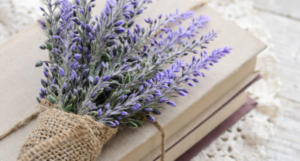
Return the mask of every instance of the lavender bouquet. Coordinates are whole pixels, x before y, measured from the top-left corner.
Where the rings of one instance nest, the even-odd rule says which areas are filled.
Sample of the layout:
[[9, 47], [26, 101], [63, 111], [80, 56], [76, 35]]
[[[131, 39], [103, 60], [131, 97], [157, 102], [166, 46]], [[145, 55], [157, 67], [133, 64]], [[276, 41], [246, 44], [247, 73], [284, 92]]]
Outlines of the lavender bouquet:
[[[199, 82], [197, 77], [205, 77], [201, 70], [206, 70], [224, 56], [230, 52], [231, 47], [225, 47], [213, 50], [209, 55], [205, 50], [206, 45], [217, 36], [217, 32], [212, 31], [202, 36], [200, 40], [194, 39], [195, 35], [199, 34], [198, 30], [204, 27], [210, 20], [207, 16], [194, 17], [192, 12], [173, 13], [163, 16], [158, 14], [156, 18], [145, 18], [146, 26], [135, 24], [135, 18], [142, 14], [150, 0], [107, 0], [106, 5], [100, 16], [91, 17], [92, 9], [95, 5], [94, 0], [75, 0], [74, 4], [66, 0], [61, 0], [54, 2], [46, 0], [47, 9], [41, 8], [44, 14], [44, 20], [40, 20], [41, 27], [48, 39], [39, 47], [43, 50], [48, 50], [50, 60], [37, 62], [36, 67], [44, 66], [45, 79], [41, 79], [42, 88], [37, 99], [41, 106], [45, 108], [39, 117], [35, 127], [24, 144], [19, 155], [19, 159], [26, 160], [68, 159], [73, 160], [94, 160], [99, 154], [103, 145], [116, 133], [118, 126], [126, 126], [133, 129], [142, 126], [144, 118], [152, 122], [156, 121], [154, 115], [160, 115], [163, 108], [160, 104], [165, 103], [175, 108], [177, 106], [170, 98], [180, 96], [184, 97], [190, 92], [181, 85], [186, 84], [192, 87]], [[190, 64], [180, 58], [190, 54], [195, 54]], [[181, 21], [191, 19], [190, 24], [186, 29], [181, 26]], [[171, 29], [174, 25], [178, 26], [177, 30]]]

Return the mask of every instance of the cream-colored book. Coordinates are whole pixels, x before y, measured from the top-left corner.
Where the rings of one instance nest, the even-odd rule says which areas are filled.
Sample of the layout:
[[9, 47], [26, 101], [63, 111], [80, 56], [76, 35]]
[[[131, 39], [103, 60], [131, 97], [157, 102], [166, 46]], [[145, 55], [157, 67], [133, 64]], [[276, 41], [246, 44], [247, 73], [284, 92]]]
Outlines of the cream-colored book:
[[[209, 71], [205, 72], [206, 78], [201, 80], [194, 88], [187, 87], [190, 93], [186, 98], [181, 97], [175, 100], [178, 108], [173, 108], [167, 107], [157, 119], [161, 123], [165, 130], [167, 139], [183, 127], [220, 98], [237, 84], [243, 80], [254, 71], [256, 55], [266, 48], [264, 44], [255, 38], [249, 33], [243, 30], [236, 25], [223, 18], [215, 11], [207, 6], [201, 6], [201, 1], [195, 0], [159, 0], [152, 3], [142, 16], [144, 17], [154, 17], [161, 13], [175, 12], [177, 7], [181, 12], [193, 8], [195, 15], [206, 15], [210, 16], [211, 22], [200, 33], [205, 33], [213, 29], [219, 32], [218, 38], [208, 46], [210, 50], [219, 47], [230, 46], [234, 47], [232, 53], [224, 58]], [[40, 80], [43, 76], [42, 72], [42, 68], [35, 68], [34, 65], [38, 60], [47, 60], [47, 52], [39, 50], [38, 46], [46, 39], [38, 23], [28, 29], [0, 45], [0, 104], [0, 133], [2, 133], [23, 118], [35, 111], [37, 103], [34, 97], [38, 96], [40, 86]], [[141, 159], [160, 145], [160, 133], [156, 127], [150, 123], [145, 123], [144, 126], [135, 130], [125, 128], [121, 128], [116, 136], [104, 147], [102, 152], [97, 160], [118, 160], [133, 161]], [[0, 142], [0, 158], [4, 160], [15, 160], [22, 144], [34, 125], [34, 120], [32, 122], [8, 136]], [[99, 16], [101, 8], [103, 8], [104, 0], [97, 0], [98, 8], [93, 12]], [[142, 24], [142, 17], [135, 21]], [[191, 55], [185, 59], [191, 61]], [[184, 25], [188, 24], [187, 20]]]
[[[170, 161], [174, 160], [180, 156], [189, 149], [196, 143], [207, 135], [221, 123], [226, 119], [244, 104], [247, 100], [245, 89], [251, 85], [258, 79], [259, 73], [254, 73], [250, 75], [245, 79], [241, 82], [208, 108], [178, 131], [165, 141], [165, 150], [166, 148], [165, 159], [166, 161]], [[160, 146], [154, 150], [144, 157], [141, 161], [148, 161], [159, 160], [161, 152]]]

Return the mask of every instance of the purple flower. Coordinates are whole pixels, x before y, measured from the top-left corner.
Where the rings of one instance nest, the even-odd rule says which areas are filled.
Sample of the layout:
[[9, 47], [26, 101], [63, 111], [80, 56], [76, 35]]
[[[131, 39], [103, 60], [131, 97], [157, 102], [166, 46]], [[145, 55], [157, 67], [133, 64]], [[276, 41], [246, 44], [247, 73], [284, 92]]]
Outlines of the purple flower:
[[66, 75], [65, 74], [64, 70], [60, 67], [59, 68], [60, 77], [61, 75], [62, 77]]
[[176, 107], [176, 104], [172, 101], [168, 101], [167, 105], [168, 104], [171, 106]]
[[105, 90], [107, 92], [111, 91], [111, 87], [106, 87]]
[[185, 89], [181, 90], [185, 93], [190, 93]]
[[119, 126], [120, 125], [119, 121], [115, 120], [114, 122], [116, 126]]
[[132, 109], [130, 110], [134, 111], [140, 109], [138, 107], [134, 106], [130, 108]]
[[105, 123], [109, 126], [114, 127], [116, 126], [115, 123], [111, 122], [113, 121], [108, 121]]
[[137, 15], [141, 14], [143, 11], [143, 9], [140, 9], [137, 13]]
[[117, 21], [114, 25], [116, 27], [120, 26], [125, 22], [122, 20]]
[[75, 89], [74, 88], [73, 93], [76, 95], [78, 95], [78, 91]]
[[91, 28], [87, 23], [86, 27], [86, 31], [89, 32], [91, 31]]
[[44, 88], [40, 88], [41, 92], [43, 95], [47, 95], [47, 93], [45, 89]]
[[161, 87], [167, 89], [168, 89], [170, 88], [166, 85], [162, 85]]
[[74, 81], [77, 77], [77, 75], [75, 71], [73, 70], [72, 69], [72, 74], [70, 80], [70, 81]]
[[97, 117], [100, 117], [102, 114], [102, 109], [100, 108], [97, 112]]
[[93, 98], [95, 98], [97, 94], [95, 91], [91, 96]]
[[189, 82], [188, 85], [192, 87], [196, 86], [192, 83], [190, 82]]
[[121, 113], [122, 116], [127, 116], [129, 114], [127, 112], [123, 111]]
[[54, 84], [56, 83], [56, 79], [54, 77], [51, 83]]
[[166, 98], [162, 98], [158, 100], [159, 103], [163, 103], [169, 100]]
[[191, 79], [196, 83], [199, 83], [198, 79], [194, 78], [195, 79]]
[[149, 112], [153, 111], [153, 109], [151, 108], [145, 108], [144, 111]]
[[142, 91], [144, 87], [142, 86], [140, 86], [138, 91], [141, 92]]
[[161, 111], [157, 109], [153, 109], [152, 113], [156, 115], [160, 115], [161, 113]]
[[45, 97], [42, 93], [39, 93], [39, 95], [41, 99]]
[[99, 76], [96, 76], [94, 80], [94, 85], [97, 85], [99, 81]]
[[76, 69], [78, 64], [78, 63], [75, 59], [73, 63], [71, 66], [71, 68]]
[[111, 108], [110, 107], [110, 103], [109, 102], [105, 104], [107, 105], [103, 106], [107, 109]]
[[46, 78], [47, 76], [48, 78], [48, 75], [46, 71], [43, 71], [43, 72]]
[[160, 14], [159, 16], [158, 14], [158, 19], [161, 19], [162, 18], [162, 14]]
[[185, 96], [187, 95], [183, 92], [181, 90], [178, 94], [181, 96]]
[[78, 44], [78, 48], [81, 52], [82, 51], [82, 47], [79, 45]]
[[97, 107], [98, 106], [94, 105], [91, 107], [91, 110], [95, 110]]
[[70, 19], [72, 15], [73, 14], [69, 14], [72, 13], [71, 7], [71, 3], [67, 0], [62, 0], [60, 1], [61, 7], [60, 9], [62, 13], [61, 14], [61, 18], [63, 22], [63, 23], [68, 24]]
[[114, 31], [118, 34], [122, 33], [126, 30], [122, 27], [117, 27], [117, 29], [116, 27]]
[[149, 121], [154, 122], [156, 121], [154, 117], [152, 115], [148, 114], [147, 116], [146, 114], [146, 117]]
[[79, 59], [81, 59], [81, 54], [76, 54], [75, 53], [74, 58], [78, 60]]
[[108, 74], [107, 76], [103, 76], [105, 77], [101, 80], [106, 81], [110, 78], [110, 77]]
[[41, 83], [44, 88], [45, 88], [49, 85], [48, 84], [45, 80], [41, 79]]
[[82, 21], [80, 25], [82, 30], [85, 30], [85, 26], [83, 22]]
[[54, 49], [53, 47], [52, 52], [57, 53], [61, 52], [60, 51], [59, 49], [55, 48]]
[[89, 69], [85, 69], [82, 75], [84, 76], [82, 77], [86, 77], [88, 75], [89, 71]]

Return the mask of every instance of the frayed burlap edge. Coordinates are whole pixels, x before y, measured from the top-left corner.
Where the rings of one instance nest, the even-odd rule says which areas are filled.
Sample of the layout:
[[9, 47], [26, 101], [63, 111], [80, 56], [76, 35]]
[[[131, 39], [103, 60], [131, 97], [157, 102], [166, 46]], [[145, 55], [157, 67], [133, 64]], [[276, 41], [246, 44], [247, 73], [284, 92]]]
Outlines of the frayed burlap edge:
[[70, 113], [65, 112], [55, 109], [56, 105], [51, 105], [44, 101], [42, 101], [41, 106], [41, 112], [38, 118], [34, 128], [29, 135], [25, 142], [21, 148], [18, 158], [18, 160], [26, 161], [43, 160], [67, 160], [86, 161], [95, 160], [100, 153], [103, 145], [113, 137], [117, 131], [117, 128], [111, 128], [104, 125], [95, 121], [89, 116], [80, 116]]

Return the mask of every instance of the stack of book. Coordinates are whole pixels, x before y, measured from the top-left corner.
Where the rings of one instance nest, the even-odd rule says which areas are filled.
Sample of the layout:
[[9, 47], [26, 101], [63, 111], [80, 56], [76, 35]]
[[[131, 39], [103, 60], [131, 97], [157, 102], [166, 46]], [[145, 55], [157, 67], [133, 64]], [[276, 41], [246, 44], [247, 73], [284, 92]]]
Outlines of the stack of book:
[[[220, 62], [211, 68], [206, 74], [206, 78], [200, 79], [200, 82], [193, 88], [187, 88], [190, 92], [187, 97], [181, 97], [174, 100], [177, 105], [176, 108], [167, 107], [157, 119], [164, 129], [166, 136], [165, 148], [166, 150], [165, 160], [188, 160], [194, 156], [240, 118], [255, 106], [255, 102], [247, 96], [245, 89], [260, 78], [259, 73], [255, 70], [256, 56], [267, 47], [248, 32], [243, 30], [233, 23], [225, 19], [202, 1], [196, 0], [159, 0], [152, 3], [141, 17], [136, 20], [139, 24], [144, 24], [143, 19], [147, 17], [155, 17], [161, 13], [165, 14], [176, 11], [177, 8], [180, 11], [193, 10], [196, 15], [205, 15], [209, 16], [211, 20], [205, 28], [201, 30], [201, 35], [213, 29], [219, 33], [218, 38], [207, 46], [210, 49], [227, 46], [233, 47], [232, 53], [223, 58]], [[34, 110], [35, 102], [30, 100], [35, 98], [39, 88], [39, 81], [42, 76], [42, 72], [30, 65], [39, 60], [43, 60], [47, 59], [47, 53], [38, 50], [38, 47], [45, 38], [37, 23], [30, 28], [4, 43], [0, 45], [0, 55], [2, 58], [0, 61], [1, 76], [0, 82], [1, 96], [0, 100], [2, 103], [0, 117], [1, 122], [8, 122], [5, 125], [0, 127], [0, 133], [6, 130], [16, 122]], [[146, 122], [143, 127], [136, 129], [121, 128], [115, 137], [109, 142], [104, 147], [101, 154], [97, 160], [106, 161], [136, 161], [141, 160], [146, 161], [159, 160], [161, 152], [160, 150], [161, 138], [160, 132], [154, 124]], [[15, 160], [19, 150], [24, 140], [34, 125], [34, 122], [31, 123], [2, 140], [0, 146], [0, 157], [4, 160]], [[105, 3], [103, 0], [98, 0], [94, 15], [98, 15], [103, 8]], [[192, 55], [189, 56], [184, 60], [190, 60]], [[182, 26], [188, 25], [188, 20]]]

